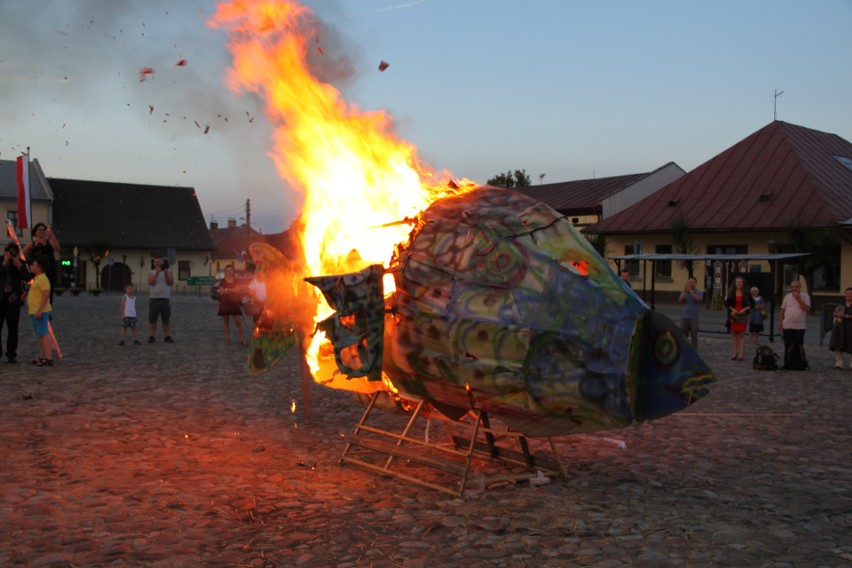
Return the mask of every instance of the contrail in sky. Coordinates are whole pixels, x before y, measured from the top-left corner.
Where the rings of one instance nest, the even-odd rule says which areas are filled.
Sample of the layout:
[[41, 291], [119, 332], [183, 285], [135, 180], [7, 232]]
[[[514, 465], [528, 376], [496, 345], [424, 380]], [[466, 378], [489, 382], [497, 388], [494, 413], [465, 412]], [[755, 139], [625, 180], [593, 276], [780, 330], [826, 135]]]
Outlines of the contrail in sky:
[[397, 10], [415, 6], [426, 2], [428, 0], [415, 0], [417, 1], [397, 5], [389, 6], [370, 11], [364, 12], [361, 14], [377, 13], [381, 13], [389, 11]]

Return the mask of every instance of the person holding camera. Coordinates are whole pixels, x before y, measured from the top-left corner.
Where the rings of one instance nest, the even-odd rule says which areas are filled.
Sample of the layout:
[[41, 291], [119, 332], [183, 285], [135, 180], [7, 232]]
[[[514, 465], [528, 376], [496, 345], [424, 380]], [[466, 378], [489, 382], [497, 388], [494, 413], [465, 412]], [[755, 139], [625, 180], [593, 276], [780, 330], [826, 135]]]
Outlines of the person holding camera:
[[170, 335], [170, 290], [174, 282], [174, 277], [166, 260], [158, 256], [153, 259], [153, 268], [148, 275], [148, 283], [150, 287], [149, 312], [149, 336], [148, 343], [155, 343], [155, 335], [158, 318], [162, 320], [162, 327], [165, 343], [175, 343]]
[[40, 222], [33, 226], [32, 231], [32, 240], [23, 247], [23, 254], [30, 263], [37, 258], [41, 258], [43, 262], [42, 266], [43, 270], [49, 281], [51, 286], [50, 297], [50, 302], [53, 303], [53, 290], [57, 284], [58, 272], [56, 258], [56, 253], [60, 251], [60, 244], [50, 227], [44, 223]]
[[683, 290], [680, 295], [678, 301], [683, 304], [681, 316], [681, 329], [686, 337], [691, 337], [691, 344], [694, 350], [698, 351], [698, 329], [699, 323], [700, 307], [704, 297], [703, 293], [697, 289], [697, 280], [694, 276], [689, 276]]
[[[18, 244], [10, 243], [5, 247], [0, 270], [0, 335], [5, 324], [7, 333], [5, 354], [9, 363], [17, 363], [17, 350], [19, 339], [19, 329], [20, 311], [23, 300], [23, 284], [31, 278], [25, 264], [21, 259]], [[2, 341], [0, 341], [0, 358], [3, 354], [2, 347]]]

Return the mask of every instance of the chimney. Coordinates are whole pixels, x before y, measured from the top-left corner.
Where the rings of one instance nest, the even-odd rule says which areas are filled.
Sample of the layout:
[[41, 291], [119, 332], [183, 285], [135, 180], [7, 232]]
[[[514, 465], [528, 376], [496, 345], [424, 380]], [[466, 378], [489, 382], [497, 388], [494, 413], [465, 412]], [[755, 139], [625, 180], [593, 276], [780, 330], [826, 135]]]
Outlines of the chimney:
[[213, 231], [218, 230], [218, 221], [210, 221], [210, 230]]
[[237, 228], [237, 223], [236, 219], [230, 218], [232, 219], [228, 219], [227, 224], [228, 229], [233, 229]]

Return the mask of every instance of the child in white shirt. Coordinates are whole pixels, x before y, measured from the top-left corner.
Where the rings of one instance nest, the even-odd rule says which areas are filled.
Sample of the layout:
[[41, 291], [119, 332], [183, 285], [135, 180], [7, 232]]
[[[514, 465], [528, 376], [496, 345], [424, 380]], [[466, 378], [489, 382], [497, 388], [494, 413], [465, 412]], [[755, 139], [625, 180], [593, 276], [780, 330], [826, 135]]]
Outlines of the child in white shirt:
[[127, 328], [130, 327], [134, 345], [142, 345], [137, 337], [136, 324], [137, 324], [136, 297], [134, 294], [134, 284], [130, 283], [125, 287], [125, 293], [122, 298], [121, 305], [121, 320], [120, 339], [119, 346], [125, 345], [125, 336]]

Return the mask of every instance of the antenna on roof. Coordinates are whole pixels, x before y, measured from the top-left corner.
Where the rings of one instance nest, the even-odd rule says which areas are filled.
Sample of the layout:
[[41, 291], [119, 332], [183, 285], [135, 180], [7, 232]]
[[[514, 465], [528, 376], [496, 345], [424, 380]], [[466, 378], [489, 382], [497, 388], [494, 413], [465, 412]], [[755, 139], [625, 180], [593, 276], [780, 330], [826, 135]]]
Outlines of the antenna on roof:
[[540, 180], [540, 184], [542, 184], [543, 178], [547, 175], [543, 173], [539, 175]]
[[777, 98], [783, 94], [784, 92], [783, 90], [779, 92], [776, 88], [774, 92], [773, 111], [773, 121], [777, 121]]

